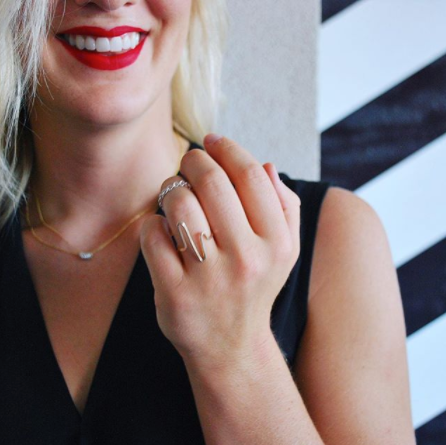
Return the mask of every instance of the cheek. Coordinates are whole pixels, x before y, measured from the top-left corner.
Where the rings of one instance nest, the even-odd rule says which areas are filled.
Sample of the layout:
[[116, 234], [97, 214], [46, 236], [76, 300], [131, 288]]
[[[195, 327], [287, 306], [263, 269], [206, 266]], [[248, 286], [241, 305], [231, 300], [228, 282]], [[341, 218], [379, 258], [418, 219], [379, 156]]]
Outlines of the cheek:
[[193, 0], [147, 0], [148, 5], [152, 12], [155, 16], [162, 20], [179, 20], [190, 14], [191, 6]]
[[62, 26], [64, 21], [65, 20], [72, 18], [74, 19], [79, 11], [79, 7], [73, 1], [59, 0], [53, 0], [51, 3], [51, 8], [54, 13], [52, 24], [52, 29], [56, 30]]
[[157, 26], [154, 31], [155, 51], [155, 58], [163, 59], [168, 58], [172, 61], [178, 57], [182, 50], [185, 44], [189, 28], [190, 17], [192, 4], [192, 0], [147, 0], [151, 10], [152, 15], [157, 18]]

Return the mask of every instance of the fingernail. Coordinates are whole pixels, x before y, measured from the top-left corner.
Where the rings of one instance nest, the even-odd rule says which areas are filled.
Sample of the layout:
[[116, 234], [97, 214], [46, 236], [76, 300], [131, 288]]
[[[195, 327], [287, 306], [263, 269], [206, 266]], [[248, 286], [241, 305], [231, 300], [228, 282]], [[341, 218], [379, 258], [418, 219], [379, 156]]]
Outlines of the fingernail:
[[282, 182], [282, 180], [281, 180], [278, 172], [276, 167], [274, 163], [272, 163], [274, 172], [278, 182]]
[[223, 138], [223, 136], [217, 134], [211, 133], [205, 137], [204, 142], [207, 145], [211, 145], [215, 143], [217, 141]]
[[274, 163], [273, 165], [272, 163], [274, 171], [279, 185], [283, 187], [284, 186], [286, 185], [283, 182], [283, 181], [280, 177], [276, 167]]
[[276, 167], [274, 163], [272, 163], [273, 169], [276, 177], [280, 182], [280, 178]]

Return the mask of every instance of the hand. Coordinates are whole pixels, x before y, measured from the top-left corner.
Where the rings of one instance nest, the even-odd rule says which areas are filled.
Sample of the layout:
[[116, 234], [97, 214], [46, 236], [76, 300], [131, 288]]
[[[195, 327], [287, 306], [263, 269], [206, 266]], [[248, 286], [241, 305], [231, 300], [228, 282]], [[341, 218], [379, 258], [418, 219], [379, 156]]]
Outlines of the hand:
[[[212, 143], [210, 135], [205, 138], [204, 150], [192, 149], [183, 156], [180, 171], [193, 188], [178, 187], [167, 194], [162, 202], [166, 218], [154, 214], [147, 218], [141, 232], [142, 250], [153, 281], [157, 318], [160, 328], [185, 360], [199, 361], [217, 366], [249, 352], [263, 343], [271, 343], [270, 315], [273, 303], [288, 277], [300, 254], [300, 199], [294, 192], [281, 182], [272, 164], [261, 165], [250, 153], [228, 138], [222, 138]], [[202, 231], [213, 236], [210, 240], [203, 239], [207, 258], [201, 263], [190, 245], [182, 252], [177, 251], [170, 234], [174, 235], [178, 248], [183, 244], [176, 225], [180, 221], [185, 221], [197, 247], [201, 251], [199, 236]], [[183, 178], [176, 176], [163, 181], [162, 189]]]

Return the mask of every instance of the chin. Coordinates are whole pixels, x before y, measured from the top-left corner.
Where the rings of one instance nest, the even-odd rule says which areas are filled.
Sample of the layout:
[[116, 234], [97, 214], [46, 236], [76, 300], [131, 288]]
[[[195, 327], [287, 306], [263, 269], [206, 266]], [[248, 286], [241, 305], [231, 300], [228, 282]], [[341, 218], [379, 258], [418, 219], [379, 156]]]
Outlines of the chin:
[[49, 91], [45, 88], [38, 92], [41, 101], [44, 105], [43, 110], [48, 110], [53, 117], [61, 118], [65, 117], [69, 121], [78, 121], [86, 124], [103, 126], [123, 124], [139, 118], [151, 108], [160, 94], [157, 88], [148, 81], [142, 82], [138, 79], [131, 83], [121, 84], [119, 82], [82, 84], [73, 82], [72, 88], [67, 83], [65, 88], [55, 87], [60, 84], [60, 78], [55, 81], [53, 77], [48, 84], [52, 86]]
[[137, 70], [135, 65], [121, 72], [113, 71], [97, 71], [83, 68], [79, 71], [76, 64], [65, 66], [59, 62], [66, 54], [59, 55], [60, 49], [53, 51], [46, 52], [43, 58], [45, 69], [45, 79], [41, 78], [39, 83], [38, 94], [47, 109], [61, 116], [66, 116], [70, 119], [75, 119], [93, 124], [104, 125], [110, 125], [124, 123], [141, 116], [156, 100], [165, 86], [156, 80], [156, 74], [153, 70], [150, 61], [141, 60]]
[[113, 96], [105, 96], [101, 95], [100, 97], [91, 97], [79, 104], [79, 106], [71, 109], [70, 114], [77, 119], [86, 123], [99, 126], [106, 126], [117, 125], [127, 123], [139, 118], [150, 108], [152, 101], [147, 97], [143, 97]]

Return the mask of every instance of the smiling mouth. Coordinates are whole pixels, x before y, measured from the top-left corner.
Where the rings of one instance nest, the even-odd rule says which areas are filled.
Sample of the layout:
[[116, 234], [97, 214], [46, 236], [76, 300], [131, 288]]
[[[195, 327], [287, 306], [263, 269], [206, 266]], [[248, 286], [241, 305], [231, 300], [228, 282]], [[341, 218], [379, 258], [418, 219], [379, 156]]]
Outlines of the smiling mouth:
[[83, 51], [91, 53], [97, 53], [103, 55], [110, 56], [123, 54], [134, 49], [148, 34], [148, 32], [129, 32], [118, 36], [109, 38], [107, 37], [100, 37], [88, 35], [72, 34], [57, 34], [56, 38], [65, 42], [72, 47], [80, 51]]

